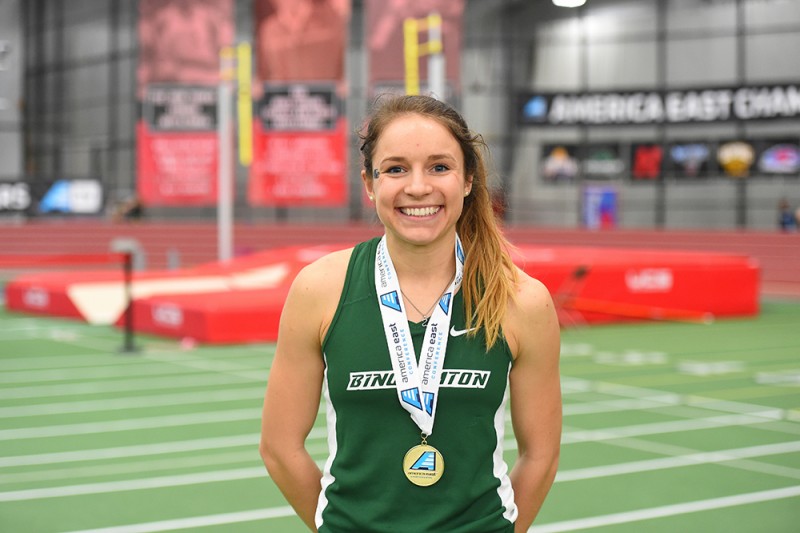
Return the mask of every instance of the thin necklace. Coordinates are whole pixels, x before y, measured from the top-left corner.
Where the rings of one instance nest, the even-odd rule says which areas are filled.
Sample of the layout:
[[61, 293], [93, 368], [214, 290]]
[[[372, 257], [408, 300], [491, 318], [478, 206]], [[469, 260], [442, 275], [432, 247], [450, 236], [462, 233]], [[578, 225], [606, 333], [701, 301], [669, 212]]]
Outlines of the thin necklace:
[[421, 326], [426, 326], [429, 319], [433, 310], [442, 297], [446, 292], [455, 277], [455, 273], [452, 278], [449, 280], [440, 294], [435, 300], [427, 312], [423, 313], [411, 300], [404, 292], [401, 287], [400, 289], [401, 293], [406, 301], [422, 316]]

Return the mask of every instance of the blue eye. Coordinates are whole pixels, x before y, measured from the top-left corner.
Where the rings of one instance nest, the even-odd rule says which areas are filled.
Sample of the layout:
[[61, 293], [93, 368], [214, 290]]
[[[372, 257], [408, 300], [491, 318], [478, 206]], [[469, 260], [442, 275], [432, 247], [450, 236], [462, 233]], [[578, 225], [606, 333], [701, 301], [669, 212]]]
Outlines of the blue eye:
[[433, 171], [439, 173], [444, 172], [448, 172], [446, 171], [450, 170], [448, 166], [444, 164], [437, 164], [433, 166]]
[[399, 166], [394, 166], [389, 168], [383, 173], [390, 174], [398, 174], [404, 172], [403, 168]]

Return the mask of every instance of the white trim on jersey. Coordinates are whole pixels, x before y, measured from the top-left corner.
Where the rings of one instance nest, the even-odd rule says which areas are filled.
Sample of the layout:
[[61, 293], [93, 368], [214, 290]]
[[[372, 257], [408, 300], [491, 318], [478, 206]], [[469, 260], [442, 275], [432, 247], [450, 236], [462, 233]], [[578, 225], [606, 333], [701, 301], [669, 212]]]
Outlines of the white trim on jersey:
[[508, 467], [503, 457], [504, 453], [505, 414], [508, 395], [509, 380], [507, 375], [506, 380], [506, 390], [504, 394], [503, 399], [495, 413], [494, 420], [494, 426], [497, 437], [497, 443], [493, 455], [493, 474], [500, 482], [497, 491], [499, 497], [502, 505], [505, 510], [503, 515], [509, 522], [514, 523], [518, 516], [518, 509], [515, 502], [513, 489], [510, 478], [508, 474]]
[[335, 478], [331, 473], [331, 469], [333, 462], [337, 455], [338, 445], [336, 435], [336, 412], [330, 397], [328, 381], [328, 365], [326, 356], [323, 353], [323, 358], [325, 366], [323, 385], [323, 393], [326, 404], [327, 441], [329, 454], [324, 466], [321, 481], [321, 491], [318, 500], [315, 516], [315, 524], [318, 530], [322, 526], [323, 522], [322, 514], [327, 506], [328, 502], [326, 495], [326, 488], [335, 482]]

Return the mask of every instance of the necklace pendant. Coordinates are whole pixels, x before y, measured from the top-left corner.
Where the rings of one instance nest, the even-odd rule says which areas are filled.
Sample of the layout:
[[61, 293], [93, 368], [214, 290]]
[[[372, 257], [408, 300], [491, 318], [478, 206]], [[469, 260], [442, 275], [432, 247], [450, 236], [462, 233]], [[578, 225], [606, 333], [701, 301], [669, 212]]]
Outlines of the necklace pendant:
[[430, 317], [424, 316], [421, 322], [421, 324], [423, 327], [427, 327], [428, 321]]

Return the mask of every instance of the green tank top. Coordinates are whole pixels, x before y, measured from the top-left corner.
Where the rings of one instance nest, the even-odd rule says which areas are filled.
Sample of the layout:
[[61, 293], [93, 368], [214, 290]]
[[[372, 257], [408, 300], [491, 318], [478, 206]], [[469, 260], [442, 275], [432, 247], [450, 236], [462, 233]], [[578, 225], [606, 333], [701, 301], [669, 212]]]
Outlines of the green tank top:
[[[442, 453], [445, 465], [443, 477], [433, 486], [417, 487], [404, 476], [402, 461], [408, 449], [420, 443], [420, 430], [399, 403], [374, 284], [374, 261], [379, 238], [357, 245], [352, 253], [338, 307], [323, 344], [329, 456], [323, 469], [322, 488], [316, 512], [316, 525], [321, 533], [364, 532], [428, 532], [479, 533], [512, 532], [517, 513], [503, 452], [506, 393], [512, 354], [502, 339], [486, 354], [483, 334], [468, 339], [464, 333], [464, 310], [461, 292], [456, 295], [433, 432], [426, 441]], [[420, 324], [409, 324], [418, 360], [425, 328]]]

